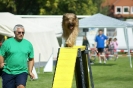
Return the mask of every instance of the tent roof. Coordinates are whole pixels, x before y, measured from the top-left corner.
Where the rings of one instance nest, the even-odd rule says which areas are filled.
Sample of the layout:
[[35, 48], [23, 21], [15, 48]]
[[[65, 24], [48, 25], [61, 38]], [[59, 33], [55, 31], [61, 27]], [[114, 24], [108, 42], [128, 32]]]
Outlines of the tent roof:
[[8, 27], [8, 26], [1, 24], [0, 25], [0, 35], [5, 35], [6, 36], [13, 37], [14, 35], [14, 34], [11, 29], [11, 28]]
[[[56, 34], [56, 36], [61, 36], [62, 34], [62, 26], [61, 28], [62, 22], [62, 17], [55, 17], [57, 18], [51, 17], [45, 18], [41, 18], [37, 17], [39, 18], [33, 18], [35, 17], [31, 18], [33, 17], [29, 18], [23, 18], [24, 20], [28, 20], [34, 22], [36, 24], [42, 25], [49, 28], [49, 30], [53, 30]], [[46, 30], [48, 29], [43, 29]]]
[[79, 20], [79, 27], [81, 28], [96, 27], [133, 27], [133, 25], [120, 20], [118, 20], [114, 18], [107, 16], [99, 13], [94, 15], [93, 16], [84, 18]]

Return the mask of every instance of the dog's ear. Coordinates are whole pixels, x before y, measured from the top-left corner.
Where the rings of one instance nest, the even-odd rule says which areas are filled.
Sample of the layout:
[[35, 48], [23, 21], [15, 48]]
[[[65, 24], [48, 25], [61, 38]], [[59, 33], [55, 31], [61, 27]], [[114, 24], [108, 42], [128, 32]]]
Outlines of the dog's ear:
[[63, 19], [66, 17], [67, 13], [66, 13], [64, 14], [63, 15]]
[[79, 20], [76, 14], [75, 15], [76, 23], [77, 27], [79, 24]]
[[76, 14], [74, 14], [76, 19], [77, 19], [77, 18]]

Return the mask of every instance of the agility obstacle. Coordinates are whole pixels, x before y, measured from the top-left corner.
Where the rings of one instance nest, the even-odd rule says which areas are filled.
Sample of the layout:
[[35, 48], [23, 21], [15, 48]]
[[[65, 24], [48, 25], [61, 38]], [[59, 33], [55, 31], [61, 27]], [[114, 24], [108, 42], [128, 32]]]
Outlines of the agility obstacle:
[[[91, 88], [91, 87], [92, 86], [93, 86], [92, 88], [95, 88], [94, 87], [93, 83], [92, 81], [90, 82], [90, 78], [92, 79], [92, 74], [91, 77], [90, 76], [89, 72], [88, 74], [88, 51], [87, 51], [85, 46], [75, 46], [71, 48], [69, 47], [64, 47], [59, 49], [58, 52], [57, 61], [56, 65], [55, 70], [53, 81], [52, 88], [71, 88], [72, 86], [73, 81], [73, 77], [75, 74], [76, 86], [78, 88]], [[93, 85], [90, 85], [90, 83], [92, 84]], [[89, 67], [90, 68], [90, 65]], [[89, 69], [90, 70], [92, 69]]]

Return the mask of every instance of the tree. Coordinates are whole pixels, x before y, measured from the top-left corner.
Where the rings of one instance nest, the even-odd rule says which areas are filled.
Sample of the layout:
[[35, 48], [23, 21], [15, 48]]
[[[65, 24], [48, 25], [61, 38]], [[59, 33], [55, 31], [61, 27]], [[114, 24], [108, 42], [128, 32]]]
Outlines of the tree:
[[56, 13], [57, 15], [58, 9], [58, 0], [44, 0], [46, 1], [42, 0], [38, 0], [39, 7], [40, 9], [39, 14], [42, 15], [51, 15]]
[[0, 11], [3, 12], [8, 12], [15, 13], [16, 11], [16, 6], [14, 2], [14, 0], [0, 0]]
[[6, 11], [10, 12], [14, 14], [26, 15], [30, 14], [31, 15], [39, 15], [37, 14], [44, 15], [61, 15], [67, 12], [72, 12], [78, 15], [90, 15], [95, 14], [98, 10], [99, 7], [96, 6], [98, 6], [97, 2], [102, 1], [100, 0], [0, 0], [0, 11]]
[[83, 15], [87, 15], [94, 14], [97, 10], [97, 9], [93, 3], [92, 0], [56, 0], [57, 6], [56, 4], [56, 8], [52, 8], [57, 10], [53, 10], [55, 11], [51, 13], [53, 14], [60, 14], [58, 15], [68, 12], [72, 12], [76, 14]]
[[102, 12], [103, 8], [102, 10], [101, 5], [104, 1], [105, 3], [105, 0], [93, 0], [94, 5], [97, 7], [97, 13]]
[[38, 5], [37, 0], [15, 0], [16, 8], [17, 8], [16, 13], [16, 14], [25, 15], [34, 15], [39, 14], [39, 3]]

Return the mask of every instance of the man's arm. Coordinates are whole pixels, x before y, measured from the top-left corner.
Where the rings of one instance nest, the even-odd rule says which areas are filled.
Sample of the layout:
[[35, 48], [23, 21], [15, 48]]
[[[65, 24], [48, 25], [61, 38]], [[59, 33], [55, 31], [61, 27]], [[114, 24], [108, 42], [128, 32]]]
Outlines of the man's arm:
[[97, 45], [97, 42], [95, 42], [94, 46], [96, 49]]
[[32, 72], [34, 64], [34, 58], [31, 59], [30, 58], [28, 64], [29, 74], [32, 79], [34, 79], [34, 74]]
[[3, 68], [4, 64], [4, 59], [1, 55], [0, 57], [0, 68]]
[[106, 41], [108, 38], [106, 35], [105, 37]]

